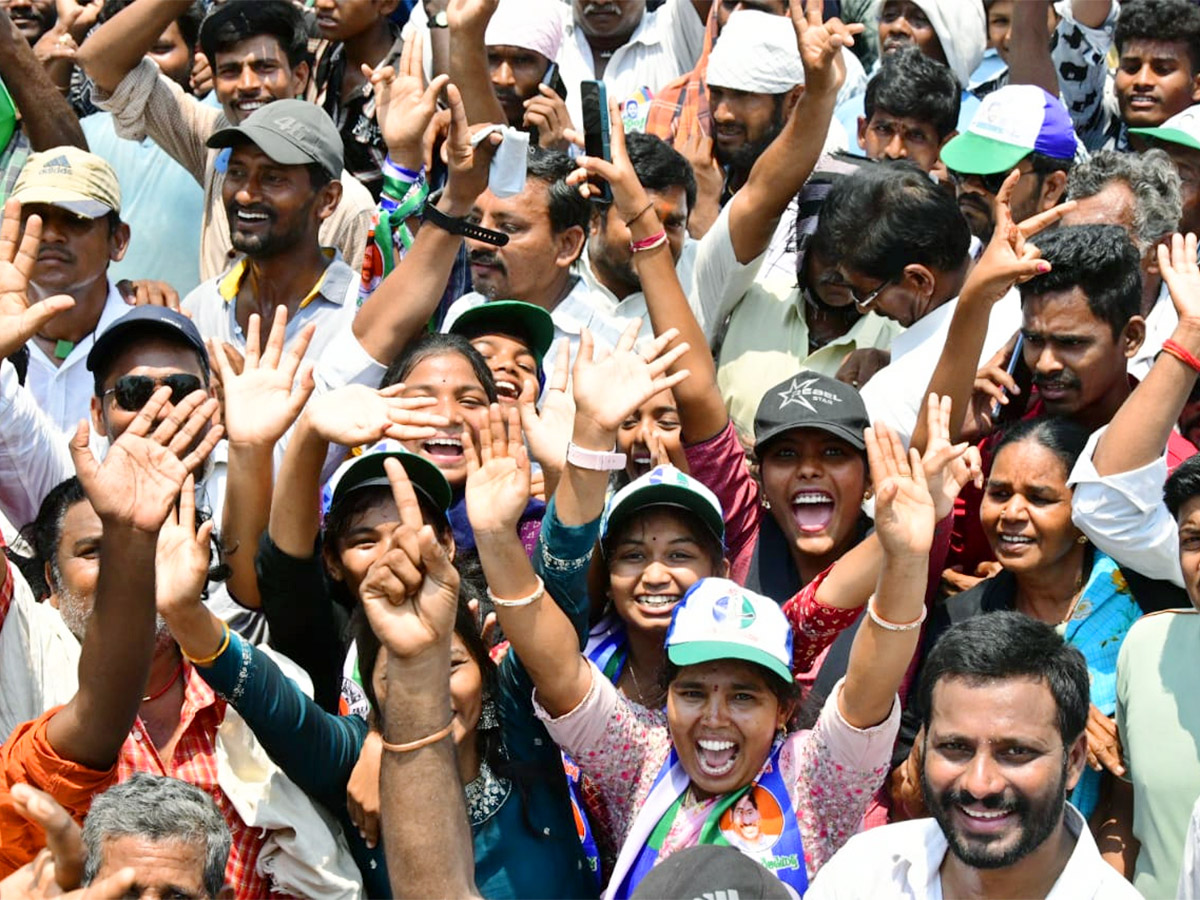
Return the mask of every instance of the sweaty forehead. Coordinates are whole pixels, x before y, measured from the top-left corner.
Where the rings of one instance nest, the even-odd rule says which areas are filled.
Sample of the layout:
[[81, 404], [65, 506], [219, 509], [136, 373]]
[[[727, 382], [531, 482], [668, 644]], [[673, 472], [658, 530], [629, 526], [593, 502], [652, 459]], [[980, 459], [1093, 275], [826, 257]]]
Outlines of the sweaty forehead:
[[1127, 183], [1120, 181], [1112, 181], [1107, 184], [1097, 193], [1091, 196], [1075, 198], [1076, 206], [1065, 214], [1059, 224], [1063, 226], [1070, 226], [1092, 224], [1117, 224], [1131, 231], [1134, 223], [1135, 207], [1134, 195]]
[[1062, 332], [1108, 328], [1107, 324], [1094, 314], [1088, 304], [1087, 298], [1081, 288], [1075, 286], [1067, 290], [1050, 291], [1043, 294], [1031, 294], [1022, 298], [1023, 325], [1050, 332]]

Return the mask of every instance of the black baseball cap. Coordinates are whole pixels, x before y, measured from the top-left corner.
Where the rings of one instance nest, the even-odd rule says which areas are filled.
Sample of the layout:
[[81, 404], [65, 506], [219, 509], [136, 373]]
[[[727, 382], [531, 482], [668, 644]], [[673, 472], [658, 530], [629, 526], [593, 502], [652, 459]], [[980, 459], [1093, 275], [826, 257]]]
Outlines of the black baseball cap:
[[384, 465], [386, 459], [396, 459], [400, 462], [416, 492], [421, 495], [444, 517], [452, 502], [452, 491], [445, 477], [435, 465], [422, 457], [407, 450], [377, 450], [364, 453], [343, 463], [331, 480], [333, 487], [329, 508], [334, 508], [355, 490], [378, 486], [390, 486]]
[[726, 897], [755, 898], [759, 900], [790, 900], [793, 896], [779, 879], [763, 866], [732, 846], [700, 845], [678, 851], [652, 868], [636, 887], [631, 896], [632, 900], [698, 900], [702, 898]]
[[86, 359], [87, 370], [96, 372], [126, 348], [132, 339], [141, 336], [161, 337], [184, 344], [195, 351], [200, 358], [205, 373], [210, 372], [210, 360], [204, 340], [192, 320], [178, 311], [163, 306], [146, 305], [136, 307], [108, 326], [96, 339]]
[[449, 332], [471, 339], [490, 334], [509, 336], [524, 343], [536, 359], [538, 366], [542, 367], [545, 355], [549, 350], [554, 338], [554, 323], [549, 313], [541, 307], [525, 302], [513, 300], [500, 300], [481, 304], [462, 313], [450, 326]]
[[761, 448], [774, 438], [793, 429], [812, 428], [827, 432], [845, 440], [859, 450], [865, 450], [864, 430], [871, 424], [859, 391], [853, 387], [837, 380], [814, 372], [801, 372], [768, 390], [760, 402], [754, 423], [756, 448]]
[[268, 103], [256, 110], [239, 125], [226, 127], [213, 133], [206, 141], [209, 148], [227, 148], [250, 141], [273, 161], [281, 165], [319, 165], [331, 179], [339, 179], [343, 166], [344, 149], [341, 137], [329, 114], [314, 104], [300, 99], [281, 99]]

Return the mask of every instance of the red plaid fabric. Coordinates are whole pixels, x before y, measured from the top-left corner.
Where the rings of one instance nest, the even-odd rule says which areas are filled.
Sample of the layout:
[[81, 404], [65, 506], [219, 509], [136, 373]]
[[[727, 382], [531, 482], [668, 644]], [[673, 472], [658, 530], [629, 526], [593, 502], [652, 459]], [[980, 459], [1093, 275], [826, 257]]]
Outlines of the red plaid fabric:
[[190, 665], [185, 664], [187, 680], [181, 718], [184, 728], [170, 760], [161, 759], [140, 718], [136, 722], [122, 749], [118, 765], [118, 781], [124, 781], [136, 772], [146, 772], [178, 779], [201, 788], [213, 798], [229, 826], [232, 836], [232, 848], [226, 871], [226, 879], [233, 887], [239, 900], [265, 897], [270, 893], [268, 883], [255, 870], [266, 835], [244, 823], [218, 784], [218, 768], [216, 754], [216, 733], [225, 716], [226, 705]]

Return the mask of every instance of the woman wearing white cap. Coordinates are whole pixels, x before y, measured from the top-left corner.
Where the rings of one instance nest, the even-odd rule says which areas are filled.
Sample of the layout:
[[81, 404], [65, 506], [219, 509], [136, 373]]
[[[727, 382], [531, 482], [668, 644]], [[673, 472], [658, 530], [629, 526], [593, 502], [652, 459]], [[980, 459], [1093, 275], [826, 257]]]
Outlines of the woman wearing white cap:
[[658, 859], [699, 843], [728, 843], [726, 813], [751, 789], [761, 810], [770, 809], [773, 839], [747, 852], [802, 894], [810, 877], [857, 828], [868, 801], [886, 772], [900, 717], [896, 691], [912, 657], [924, 612], [926, 566], [935, 523], [934, 507], [917, 457], [907, 458], [894, 434], [868, 431], [867, 444], [877, 497], [877, 527], [884, 550], [883, 572], [854, 645], [846, 678], [838, 684], [812, 730], [788, 731], [800, 698], [792, 674], [791, 630], [777, 604], [721, 578], [697, 580], [675, 610], [665, 641], [668, 660], [660, 679], [667, 690], [666, 710], [650, 710], [629, 702], [580, 651], [575, 629], [549, 597], [511, 533], [511, 521], [524, 507], [529, 491], [529, 462], [518, 437], [505, 436], [497, 412], [478, 458], [471, 461], [469, 509], [491, 595], [506, 634], [537, 687], [535, 699], [551, 734], [595, 783], [607, 825], [623, 842], [606, 897], [627, 897]]

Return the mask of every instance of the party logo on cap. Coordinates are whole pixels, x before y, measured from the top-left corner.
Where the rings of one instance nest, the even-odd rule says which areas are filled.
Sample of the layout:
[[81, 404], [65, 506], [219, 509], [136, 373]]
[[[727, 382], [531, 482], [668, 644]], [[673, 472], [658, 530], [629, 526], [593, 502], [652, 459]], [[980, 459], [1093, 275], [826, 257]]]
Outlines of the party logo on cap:
[[742, 593], [729, 590], [715, 601], [713, 608], [713, 618], [717, 623], [740, 629], [746, 629], [752, 627], [756, 619], [756, 613], [750, 600]]
[[799, 405], [816, 414], [816, 409], [812, 404], [812, 400], [826, 405], [832, 405], [836, 403], [841, 403], [841, 398], [831, 392], [813, 386], [817, 383], [818, 378], [810, 378], [803, 381], [793, 379], [788, 387], [779, 392], [781, 410], [793, 404]]

